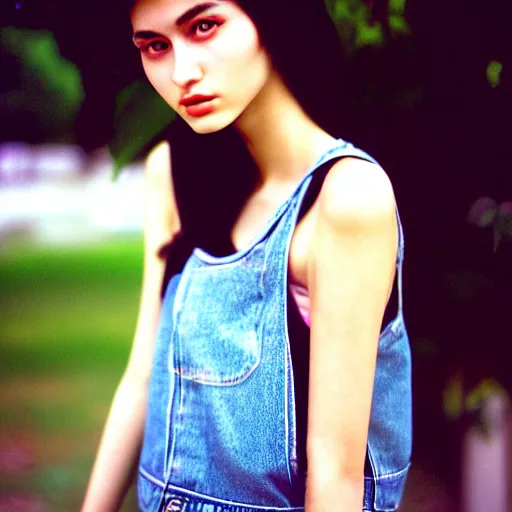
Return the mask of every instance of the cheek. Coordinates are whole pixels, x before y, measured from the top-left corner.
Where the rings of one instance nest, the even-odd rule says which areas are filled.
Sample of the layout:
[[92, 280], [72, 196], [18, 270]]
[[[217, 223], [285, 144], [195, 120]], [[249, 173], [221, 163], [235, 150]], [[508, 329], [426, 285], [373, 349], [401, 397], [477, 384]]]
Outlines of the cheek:
[[244, 62], [246, 69], [254, 57], [263, 52], [256, 29], [250, 20], [241, 17], [230, 22], [229, 27], [226, 32], [217, 38], [211, 45], [212, 55], [214, 55], [219, 59], [219, 63], [227, 65]]
[[229, 37], [225, 38], [220, 42], [218, 47], [214, 48], [212, 53], [215, 57], [218, 72], [230, 78], [231, 83], [243, 84], [251, 89], [259, 86], [254, 81], [259, 82], [267, 77], [270, 69], [269, 60], [259, 41], [258, 35], [255, 31], [253, 26], [245, 23], [240, 23], [231, 30]]
[[176, 107], [179, 95], [177, 89], [174, 85], [172, 79], [172, 63], [168, 62], [163, 64], [152, 62], [143, 62], [143, 68], [148, 80], [160, 96], [172, 107]]

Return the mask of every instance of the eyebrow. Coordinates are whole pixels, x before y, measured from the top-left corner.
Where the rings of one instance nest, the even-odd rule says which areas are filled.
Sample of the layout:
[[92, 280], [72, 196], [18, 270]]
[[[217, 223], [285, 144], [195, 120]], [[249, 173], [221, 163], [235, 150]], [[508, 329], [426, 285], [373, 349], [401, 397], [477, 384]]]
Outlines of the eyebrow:
[[177, 26], [181, 26], [189, 21], [199, 14], [211, 8], [219, 6], [219, 4], [215, 2], [207, 2], [196, 5], [187, 11], [177, 19], [176, 24]]
[[134, 40], [139, 39], [148, 40], [156, 38], [160, 36], [158, 33], [151, 31], [138, 31], [133, 34], [132, 40], [133, 39]]
[[[215, 2], [206, 2], [204, 3], [198, 4], [188, 10], [177, 19], [176, 24], [178, 27], [183, 25], [198, 15], [207, 10], [218, 6], [219, 4]], [[138, 31], [133, 34], [133, 39], [140, 39], [147, 40], [159, 37], [159, 34], [153, 31], [145, 30], [141, 30], [143, 31]]]

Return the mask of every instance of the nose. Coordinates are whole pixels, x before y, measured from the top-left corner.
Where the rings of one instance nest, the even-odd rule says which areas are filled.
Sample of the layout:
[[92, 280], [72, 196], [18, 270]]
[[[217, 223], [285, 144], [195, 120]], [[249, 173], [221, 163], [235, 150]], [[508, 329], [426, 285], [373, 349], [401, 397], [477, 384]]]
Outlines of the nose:
[[179, 87], [185, 89], [189, 87], [193, 84], [201, 80], [203, 73], [197, 54], [193, 48], [183, 45], [174, 48], [174, 65], [172, 75], [173, 82]]

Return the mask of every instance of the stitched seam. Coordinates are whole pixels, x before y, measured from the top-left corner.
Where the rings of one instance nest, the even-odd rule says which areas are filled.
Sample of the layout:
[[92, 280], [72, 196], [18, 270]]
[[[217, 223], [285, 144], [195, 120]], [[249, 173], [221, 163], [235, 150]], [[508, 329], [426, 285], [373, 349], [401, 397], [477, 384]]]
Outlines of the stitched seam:
[[[266, 511], [267, 510], [273, 510], [286, 512], [287, 511], [302, 511], [305, 509], [302, 507], [277, 507], [261, 506], [226, 500], [221, 499], [206, 495], [193, 491], [175, 486], [169, 483], [167, 487], [170, 491], [173, 489], [186, 495], [197, 497], [203, 499], [214, 502], [225, 504]], [[172, 495], [172, 492], [167, 492]]]

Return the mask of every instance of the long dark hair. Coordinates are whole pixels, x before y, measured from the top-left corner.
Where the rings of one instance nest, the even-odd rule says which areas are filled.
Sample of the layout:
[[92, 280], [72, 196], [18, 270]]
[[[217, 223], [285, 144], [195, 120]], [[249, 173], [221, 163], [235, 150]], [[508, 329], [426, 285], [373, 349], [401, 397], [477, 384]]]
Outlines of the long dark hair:
[[270, 55], [275, 67], [292, 93], [305, 111], [320, 127], [335, 136], [341, 136], [340, 129], [344, 123], [342, 118], [347, 107], [343, 104], [346, 98], [347, 72], [347, 62], [334, 25], [327, 11], [324, 0], [240, 0], [239, 3], [249, 16], [257, 28], [262, 42]]
[[[262, 43], [268, 52], [276, 70], [308, 116], [322, 128], [335, 137], [346, 136], [350, 121], [346, 92], [348, 76], [347, 60], [341, 46], [336, 29], [322, 0], [239, 0], [239, 4], [256, 26]], [[234, 222], [247, 197], [254, 190], [258, 174], [254, 163], [250, 157], [241, 138], [232, 126], [212, 134], [202, 135], [195, 134], [182, 119], [177, 118], [169, 127], [164, 136], [169, 140], [171, 147], [172, 172], [184, 239], [188, 248], [199, 246], [215, 255], [223, 255], [233, 251], [230, 241], [230, 233]], [[182, 263], [180, 258], [170, 269], [171, 274]]]

